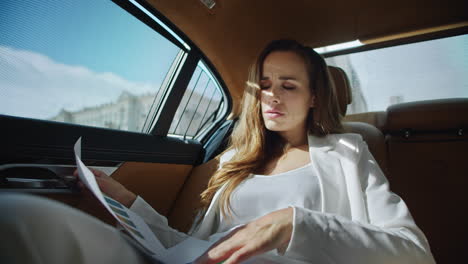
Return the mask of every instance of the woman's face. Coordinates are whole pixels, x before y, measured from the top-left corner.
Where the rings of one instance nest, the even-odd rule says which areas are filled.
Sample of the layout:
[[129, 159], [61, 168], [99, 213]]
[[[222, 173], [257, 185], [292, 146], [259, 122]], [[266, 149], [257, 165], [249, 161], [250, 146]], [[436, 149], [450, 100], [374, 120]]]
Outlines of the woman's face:
[[302, 58], [294, 52], [286, 51], [277, 51], [269, 54], [264, 61], [263, 66], [263, 73], [260, 80], [261, 94], [261, 104], [263, 120], [267, 129], [271, 131], [282, 132], [288, 132], [305, 131], [308, 113], [310, 108], [314, 107], [314, 100], [315, 96], [312, 93], [309, 85], [310, 81], [307, 72], [306, 66]]

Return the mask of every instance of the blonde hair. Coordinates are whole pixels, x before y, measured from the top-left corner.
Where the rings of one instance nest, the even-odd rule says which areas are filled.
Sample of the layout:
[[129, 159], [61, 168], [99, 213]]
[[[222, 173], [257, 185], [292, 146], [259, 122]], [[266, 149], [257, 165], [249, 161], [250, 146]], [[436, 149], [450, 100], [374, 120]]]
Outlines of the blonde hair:
[[201, 211], [205, 212], [212, 200], [214, 195], [222, 186], [227, 185], [220, 197], [219, 208], [225, 218], [229, 219], [232, 215], [232, 210], [230, 204], [231, 195], [235, 188], [251, 174], [264, 166], [269, 158], [279, 154], [282, 149], [282, 140], [277, 133], [267, 130], [264, 124], [261, 112], [260, 93], [259, 83], [262, 73], [263, 62], [270, 53], [277, 51], [291, 51], [303, 58], [306, 65], [310, 83], [310, 88], [315, 97], [315, 108], [311, 109], [307, 121], [307, 127], [310, 133], [316, 136], [324, 136], [331, 133], [338, 133], [342, 132], [341, 118], [339, 106], [334, 85], [324, 59], [311, 48], [306, 47], [295, 41], [283, 39], [273, 41], [266, 46], [250, 69], [248, 79], [241, 104], [241, 113], [237, 124], [230, 138], [229, 148], [218, 156], [218, 158], [229, 150], [235, 150], [234, 156], [219, 169], [211, 178], [206, 189], [201, 195]]

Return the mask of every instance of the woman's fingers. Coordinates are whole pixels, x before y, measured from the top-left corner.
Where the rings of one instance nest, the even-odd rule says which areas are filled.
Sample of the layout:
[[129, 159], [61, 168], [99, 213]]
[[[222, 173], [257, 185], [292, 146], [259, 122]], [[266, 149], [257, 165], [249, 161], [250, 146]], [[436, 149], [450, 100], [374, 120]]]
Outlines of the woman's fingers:
[[222, 264], [228, 264], [239, 263], [248, 259], [256, 255], [262, 254], [274, 248], [276, 243], [272, 241], [275, 240], [274, 235], [270, 233], [256, 232], [256, 230], [246, 229], [244, 235], [243, 239], [241, 241], [242, 247], [226, 256], [226, 261]]
[[[128, 190], [121, 184], [112, 178], [107, 176], [107, 174], [99, 170], [90, 168], [90, 170], [93, 174], [98, 185], [101, 191], [107, 195], [123, 204], [124, 206], [129, 207], [131, 206], [137, 197], [134, 193]], [[76, 178], [78, 176], [78, 172], [76, 169], [73, 174]], [[82, 183], [80, 187], [84, 187]], [[79, 178], [78, 181], [80, 183]]]
[[[104, 179], [104, 177], [102, 177], [107, 175], [103, 172], [95, 169], [91, 169], [90, 167], [90, 170], [93, 174], [94, 175], [96, 180], [99, 186], [100, 184], [100, 179]], [[78, 182], [77, 183], [78, 187], [81, 189], [85, 188], [85, 186], [81, 181], [78, 174], [78, 169], [76, 168], [73, 172], [73, 176], [77, 178]]]
[[[96, 169], [90, 168], [89, 169], [93, 174], [96, 177], [100, 177], [107, 176], [107, 174], [102, 171]], [[73, 176], [78, 177], [78, 169], [75, 169], [73, 173]]]
[[292, 232], [293, 208], [285, 208], [268, 214], [241, 227], [235, 230], [229, 235], [214, 245], [198, 259], [195, 263], [199, 264], [204, 263], [208, 264], [215, 263], [225, 260], [225, 264], [239, 263], [256, 255], [262, 254], [270, 250], [280, 248], [290, 241]]
[[205, 258], [202, 263], [213, 264], [218, 263], [228, 258], [241, 248], [241, 245], [232, 245], [221, 248], [217, 248], [207, 253]]
[[249, 236], [249, 232], [246, 228], [246, 226], [243, 226], [236, 229], [210, 247], [195, 263], [213, 264], [228, 260], [232, 263], [238, 263], [237, 260], [240, 259], [246, 259], [256, 254], [255, 253], [254, 248], [259, 248], [258, 241]]
[[[225, 243], [231, 239], [238, 231], [244, 228], [243, 226], [232, 231], [227, 235], [223, 237], [216, 242], [212, 245], [198, 258], [193, 262], [197, 264], [201, 263], [206, 264], [217, 263], [227, 258], [229, 255], [225, 254], [229, 252], [228, 251]], [[223, 258], [224, 255], [227, 255], [227, 256]]]
[[223, 264], [228, 264], [239, 263], [253, 256], [266, 252], [266, 245], [265, 241], [257, 241], [254, 239], [248, 241], [238, 237], [234, 236], [228, 239], [223, 241], [219, 244], [213, 248], [209, 250], [199, 259], [194, 263], [213, 264], [218, 263], [224, 260]]
[[76, 178], [77, 182], [77, 185], [78, 189], [82, 190], [85, 186], [84, 185], [80, 180], [79, 176], [78, 175], [78, 170], [76, 169], [74, 170], [72, 175]]
[[231, 264], [240, 263], [256, 255], [263, 253], [260, 249], [254, 245], [246, 245], [232, 254], [223, 264]]
[[99, 170], [90, 168], [91, 172], [97, 177], [102, 177], [107, 176], [107, 174]]

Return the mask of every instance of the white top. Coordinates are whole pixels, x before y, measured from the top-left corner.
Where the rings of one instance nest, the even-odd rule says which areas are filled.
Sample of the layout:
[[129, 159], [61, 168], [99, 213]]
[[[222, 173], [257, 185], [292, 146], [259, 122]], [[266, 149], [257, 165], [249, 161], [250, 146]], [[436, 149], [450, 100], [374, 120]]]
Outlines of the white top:
[[262, 175], [252, 174], [234, 190], [231, 196], [232, 219], [225, 218], [220, 214], [218, 214], [219, 219], [217, 233], [224, 232], [240, 225], [246, 224], [258, 218], [271, 212], [292, 206], [297, 206], [314, 210], [320, 209], [320, 190], [317, 178], [313, 171], [310, 163], [305, 166], [281, 173], [273, 175]]

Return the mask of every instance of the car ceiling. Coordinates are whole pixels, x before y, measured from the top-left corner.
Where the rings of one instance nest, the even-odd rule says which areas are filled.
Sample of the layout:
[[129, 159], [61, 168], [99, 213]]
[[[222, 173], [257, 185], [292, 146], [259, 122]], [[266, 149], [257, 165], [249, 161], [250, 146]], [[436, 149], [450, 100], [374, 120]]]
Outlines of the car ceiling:
[[243, 90], [248, 68], [262, 47], [269, 41], [279, 38], [293, 38], [313, 47], [317, 47], [357, 40], [370, 41], [391, 35], [418, 30], [456, 24], [466, 27], [468, 19], [468, 0], [400, 0], [386, 1], [364, 0], [330, 0], [326, 1], [306, 0], [287, 1], [269, 0], [215, 0], [216, 4], [211, 10], [204, 6], [200, 0], [147, 0], [147, 2], [164, 15], [196, 44], [214, 65], [226, 84], [235, 103], [239, 101]]

